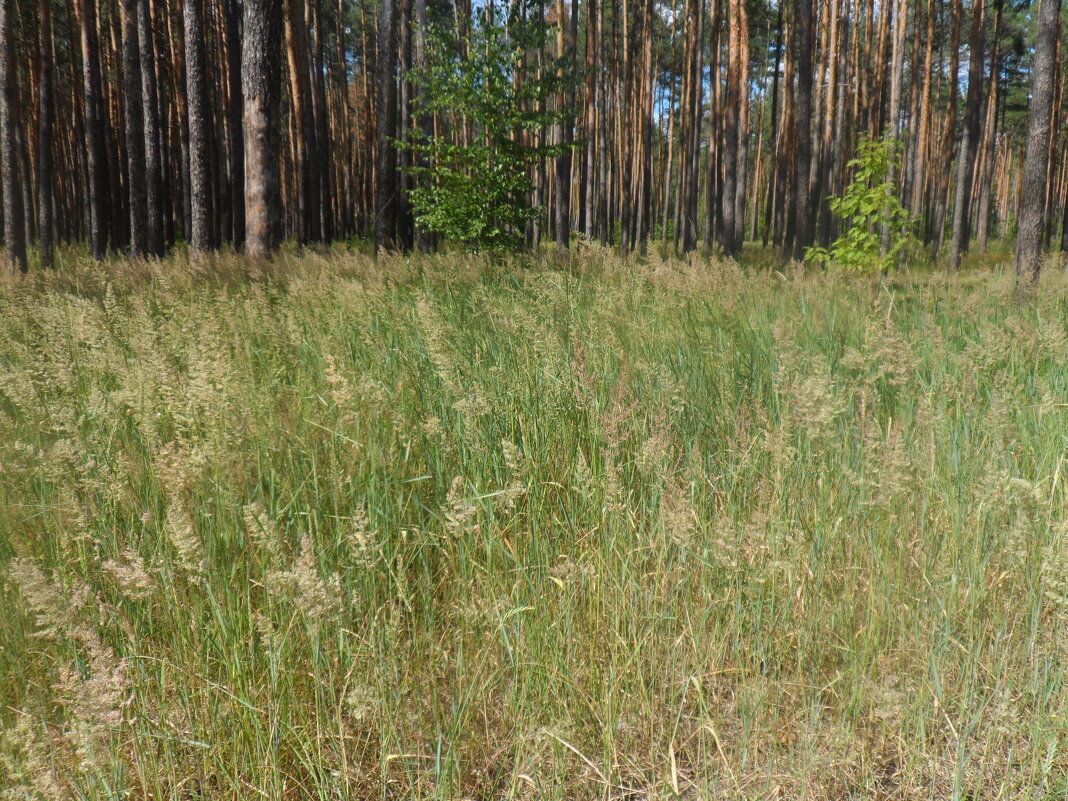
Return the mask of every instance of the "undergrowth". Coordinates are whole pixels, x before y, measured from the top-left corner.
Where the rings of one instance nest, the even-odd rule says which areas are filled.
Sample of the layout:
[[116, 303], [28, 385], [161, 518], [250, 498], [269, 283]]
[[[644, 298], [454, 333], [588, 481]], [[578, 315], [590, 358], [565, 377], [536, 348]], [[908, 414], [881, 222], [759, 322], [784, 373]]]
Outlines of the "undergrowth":
[[286, 258], [256, 275], [237, 259], [70, 268], [60, 274], [4, 279], [0, 291], [0, 794], [5, 799], [481, 799], [1062, 798], [1068, 769], [1068, 540], [1064, 459], [1068, 445], [1068, 292], [1053, 280], [1026, 305], [1015, 303], [1011, 277], [992, 273], [876, 279], [740, 270], [731, 263], [655, 260], [639, 266], [588, 248], [569, 271], [456, 257], [379, 261], [343, 254]]

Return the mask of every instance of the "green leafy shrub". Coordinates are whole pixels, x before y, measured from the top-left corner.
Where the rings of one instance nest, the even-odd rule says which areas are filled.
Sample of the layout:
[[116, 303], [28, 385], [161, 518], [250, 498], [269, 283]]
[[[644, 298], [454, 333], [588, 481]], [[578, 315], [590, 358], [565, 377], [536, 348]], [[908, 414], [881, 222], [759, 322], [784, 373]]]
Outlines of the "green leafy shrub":
[[546, 144], [546, 133], [565, 113], [550, 107], [560, 84], [558, 64], [551, 58], [539, 65], [536, 60], [547, 44], [550, 28], [532, 2], [511, 3], [505, 18], [496, 22], [478, 14], [469, 46], [461, 47], [447, 31], [436, 27], [429, 30], [427, 66], [411, 73], [426, 97], [425, 113], [436, 115], [442, 124], [402, 145], [418, 154], [417, 164], [406, 169], [418, 184], [408, 194], [418, 224], [474, 251], [510, 251], [523, 247], [526, 227], [541, 211], [533, 203], [533, 168], [542, 160], [559, 154], [563, 147]]
[[[847, 165], [854, 170], [854, 178], [842, 196], [829, 198], [830, 209], [842, 222], [843, 232], [829, 248], [813, 247], [806, 251], [806, 260], [815, 263], [834, 263], [847, 270], [855, 272], [887, 271], [897, 263], [902, 253], [913, 239], [911, 233], [912, 219], [898, 197], [893, 177], [899, 165], [899, 143], [894, 138], [872, 139], [864, 137], [858, 145], [857, 154]], [[885, 249], [883, 245], [884, 228], [888, 234]]]

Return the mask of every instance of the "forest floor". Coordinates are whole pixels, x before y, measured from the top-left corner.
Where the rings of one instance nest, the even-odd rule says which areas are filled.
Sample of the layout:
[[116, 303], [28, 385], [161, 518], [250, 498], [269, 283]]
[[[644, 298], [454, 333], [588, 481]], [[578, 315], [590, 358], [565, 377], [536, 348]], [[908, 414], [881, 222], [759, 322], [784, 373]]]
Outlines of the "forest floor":
[[989, 271], [873, 279], [655, 259], [638, 266], [590, 249], [569, 268], [484, 263], [472, 257], [373, 260], [352, 255], [289, 257], [253, 276], [236, 260], [87, 268], [0, 282], [0, 798], [113, 799], [626, 799], [1063, 798], [1068, 786], [1068, 289], [1057, 276], [1019, 305], [1009, 274]]

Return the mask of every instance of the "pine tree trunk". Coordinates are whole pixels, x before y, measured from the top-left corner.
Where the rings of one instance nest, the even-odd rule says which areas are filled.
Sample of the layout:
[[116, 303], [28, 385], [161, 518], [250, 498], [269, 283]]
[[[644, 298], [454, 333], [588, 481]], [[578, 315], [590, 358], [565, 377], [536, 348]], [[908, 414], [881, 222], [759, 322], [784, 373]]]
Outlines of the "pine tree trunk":
[[1047, 172], [1050, 145], [1049, 128], [1056, 63], [1055, 56], [1060, 18], [1060, 0], [1039, 0], [1036, 39], [1026, 153], [1022, 170], [1022, 186], [1015, 268], [1018, 286], [1037, 282], [1041, 268], [1041, 250], [1045, 211]]
[[973, 0], [973, 11], [971, 24], [968, 90], [966, 99], [963, 138], [957, 168], [949, 269], [956, 270], [960, 267], [962, 253], [967, 250], [969, 237], [970, 206], [975, 163], [980, 131], [980, 111], [982, 104], [982, 78], [984, 56], [983, 51], [985, 36], [983, 0]]
[[394, 0], [383, 0], [379, 20], [377, 54], [378, 60], [376, 119], [376, 139], [375, 246], [376, 252], [384, 251], [393, 245], [396, 229], [394, 214], [397, 187], [395, 147], [390, 143], [396, 133], [396, 84], [395, 80], [396, 60], [396, 48], [394, 36]]
[[54, 56], [51, 10], [51, 0], [38, 0], [39, 22], [38, 40], [39, 54], [38, 85], [39, 101], [37, 154], [37, 200], [40, 260], [42, 268], [48, 269], [53, 266], [55, 220], [53, 162]]
[[811, 129], [813, 66], [812, 60], [813, 40], [813, 15], [812, 0], [795, 0], [796, 31], [795, 36], [797, 75], [796, 106], [796, 171], [794, 187], [794, 222], [792, 236], [788, 233], [787, 239], [793, 258], [803, 260], [806, 250], [813, 242], [812, 219], [809, 191], [809, 174], [812, 150], [811, 143]]
[[300, 0], [285, 0], [285, 32], [291, 104], [293, 110], [296, 136], [295, 145], [297, 159], [298, 211], [298, 240], [302, 245], [319, 239], [319, 173], [317, 165], [317, 152], [308, 63], [308, 33]]
[[[557, 251], [563, 253], [569, 251], [570, 235], [571, 191], [571, 132], [567, 120], [562, 118], [556, 125], [556, 143], [562, 150], [555, 160], [555, 238]], [[567, 76], [566, 68], [571, 50], [568, 40], [568, 12], [564, 0], [557, 0], [556, 12], [558, 28], [557, 37], [557, 56], [560, 61], [559, 74], [561, 85], [557, 94], [557, 114], [567, 114], [567, 94], [563, 84]]]
[[995, 0], [995, 18], [990, 67], [988, 98], [982, 148], [983, 154], [977, 217], [977, 241], [980, 252], [985, 253], [988, 245], [992, 180], [996, 153], [998, 107], [1000, 94], [999, 88], [1000, 72], [1000, 37], [1001, 33], [1003, 4], [1002, 0]]
[[159, 118], [159, 95], [155, 68], [156, 55], [152, 14], [149, 0], [137, 0], [137, 34], [140, 57], [141, 83], [144, 101], [143, 105], [146, 215], [146, 253], [159, 257], [164, 253], [163, 180], [162, 145]]
[[96, 0], [79, 0], [80, 39], [82, 54], [86, 144], [89, 178], [89, 234], [91, 255], [97, 259], [103, 259], [109, 245], [111, 209], [106, 142], [106, 127], [103, 110], [96, 8]]
[[245, 183], [242, 82], [242, 46], [239, 28], [241, 9], [237, 0], [225, 0], [225, 28], [228, 83], [228, 124], [230, 143], [229, 151], [231, 183], [230, 190], [231, 222], [230, 239], [236, 250], [244, 247], [246, 231], [245, 200]]
[[244, 201], [246, 230], [245, 251], [250, 258], [267, 258], [279, 242], [281, 233], [280, 118], [280, 98], [281, 0], [244, 0], [241, 78], [244, 102], [243, 111], [244, 163]]
[[127, 160], [127, 178], [130, 233], [130, 252], [133, 257], [143, 257], [148, 251], [144, 104], [138, 30], [138, 13], [139, 0], [122, 0], [122, 55], [124, 92], [125, 144]]
[[190, 198], [190, 247], [195, 252], [205, 252], [213, 248], [212, 227], [212, 185], [209, 161], [211, 152], [210, 139], [210, 120], [207, 96], [207, 82], [204, 46], [205, 34], [202, 0], [184, 0], [184, 31], [186, 92], [188, 109]]
[[13, 30], [15, 0], [0, 0], [0, 180], [3, 184], [2, 195], [5, 255], [8, 265], [25, 273], [28, 268], [23, 214], [24, 210], [19, 164], [17, 127], [16, 63]]

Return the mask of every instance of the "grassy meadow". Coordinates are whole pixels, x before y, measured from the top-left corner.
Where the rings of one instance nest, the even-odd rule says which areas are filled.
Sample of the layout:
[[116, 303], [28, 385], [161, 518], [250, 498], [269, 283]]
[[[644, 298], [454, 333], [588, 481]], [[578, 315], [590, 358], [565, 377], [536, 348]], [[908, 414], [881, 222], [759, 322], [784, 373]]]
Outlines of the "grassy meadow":
[[1065, 799], [1068, 783], [1068, 286], [1054, 276], [1026, 304], [1015, 301], [1011, 276], [993, 270], [875, 279], [752, 269], [702, 259], [629, 263], [592, 248], [569, 266], [494, 264], [460, 256], [373, 260], [349, 253], [289, 256], [253, 275], [232, 256], [198, 264], [88, 266], [0, 281], [0, 798], [4, 801], [403, 799], [666, 801], [670, 799]]

